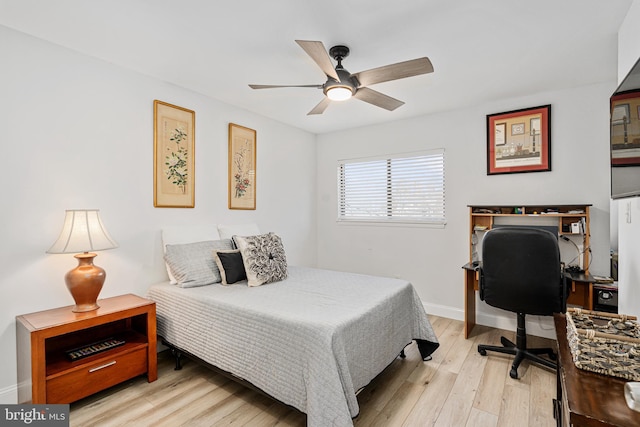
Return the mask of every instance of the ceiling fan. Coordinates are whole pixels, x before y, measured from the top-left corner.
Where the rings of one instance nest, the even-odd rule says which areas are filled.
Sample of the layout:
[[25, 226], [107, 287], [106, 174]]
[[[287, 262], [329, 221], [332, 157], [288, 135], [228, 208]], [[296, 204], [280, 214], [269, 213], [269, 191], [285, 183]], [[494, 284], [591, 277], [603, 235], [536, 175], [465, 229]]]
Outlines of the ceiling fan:
[[[262, 89], [292, 87], [298, 87], [322, 89], [326, 97], [310, 111], [307, 115], [322, 114], [332, 101], [339, 101], [348, 99], [352, 97], [382, 108], [392, 111], [404, 104], [404, 102], [371, 89], [368, 86], [383, 82], [405, 78], [433, 72], [433, 66], [428, 58], [424, 57], [388, 65], [352, 74], [342, 67], [342, 60], [349, 55], [349, 47], [342, 45], [333, 46], [328, 53], [322, 42], [318, 41], [295, 40], [314, 61], [326, 75], [327, 79], [324, 84], [306, 85], [264, 85], [250, 84], [251, 89]], [[331, 57], [338, 63], [334, 68]]]

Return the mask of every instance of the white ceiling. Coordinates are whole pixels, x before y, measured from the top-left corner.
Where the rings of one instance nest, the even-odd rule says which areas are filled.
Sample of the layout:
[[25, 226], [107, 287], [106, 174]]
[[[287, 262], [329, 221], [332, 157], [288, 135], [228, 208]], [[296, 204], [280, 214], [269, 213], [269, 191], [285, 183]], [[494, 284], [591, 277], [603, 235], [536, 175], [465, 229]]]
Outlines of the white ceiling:
[[[168, 82], [317, 134], [450, 110], [504, 98], [521, 96], [538, 92], [615, 80], [617, 75], [617, 32], [633, 0], [334, 0], [314, 1], [292, 0], [237, 0], [224, 2], [211, 0], [0, 0], [0, 24]], [[372, 88], [407, 103], [391, 113], [355, 99], [330, 105], [323, 115], [311, 116], [306, 115], [323, 97], [321, 90], [306, 88], [251, 90], [247, 84], [322, 84], [327, 79], [317, 66], [296, 43], [295, 39], [322, 41], [327, 49], [336, 44], [346, 44], [352, 52], [343, 62], [345, 69], [354, 72], [428, 55], [434, 66], [434, 73], [376, 85]]]

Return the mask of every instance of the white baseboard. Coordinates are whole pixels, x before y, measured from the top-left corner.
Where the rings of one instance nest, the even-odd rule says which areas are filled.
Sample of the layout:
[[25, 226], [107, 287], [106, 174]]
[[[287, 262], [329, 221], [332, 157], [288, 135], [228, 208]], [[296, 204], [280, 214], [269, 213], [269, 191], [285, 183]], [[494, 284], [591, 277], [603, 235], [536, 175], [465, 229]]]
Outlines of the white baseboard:
[[[527, 334], [552, 339], [556, 339], [553, 317], [545, 316], [530, 315], [526, 317], [526, 326]], [[517, 326], [516, 314], [505, 312], [504, 316], [476, 312], [476, 323], [482, 325], [510, 331], [515, 331]], [[464, 310], [446, 306], [423, 303], [426, 311], [429, 314], [456, 320], [464, 321]]]
[[447, 306], [438, 305], [425, 303], [423, 302], [427, 314], [457, 320], [464, 321], [464, 312], [463, 310]]
[[0, 389], [0, 404], [16, 404], [18, 399], [17, 385], [13, 385]]
[[[556, 335], [552, 316], [546, 316], [528, 315], [526, 318], [526, 322], [525, 326], [527, 335], [531, 335], [556, 340]], [[515, 332], [517, 327], [516, 315], [514, 313], [510, 316], [498, 316], [481, 313], [476, 313], [476, 322], [477, 324]]]

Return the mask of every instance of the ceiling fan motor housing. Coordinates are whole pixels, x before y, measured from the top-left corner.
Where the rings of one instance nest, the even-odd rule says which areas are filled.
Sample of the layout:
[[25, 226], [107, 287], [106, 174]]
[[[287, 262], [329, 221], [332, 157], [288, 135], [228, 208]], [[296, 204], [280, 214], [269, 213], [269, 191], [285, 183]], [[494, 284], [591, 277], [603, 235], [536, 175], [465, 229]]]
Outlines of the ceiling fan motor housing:
[[337, 81], [330, 76], [323, 86], [323, 91], [326, 96], [329, 90], [340, 87], [350, 90], [352, 95], [356, 92], [358, 85], [357, 81], [348, 71], [341, 67], [335, 69], [337, 73], [340, 78], [340, 81]]
[[338, 81], [331, 77], [328, 77], [328, 79], [323, 86], [323, 91], [326, 96], [329, 96], [328, 93], [331, 89], [342, 88], [349, 90], [353, 96], [358, 88], [358, 82], [348, 71], [343, 68], [341, 61], [350, 54], [349, 47], [342, 45], [337, 45], [330, 48], [329, 53], [332, 58], [338, 63], [335, 70], [340, 80]]

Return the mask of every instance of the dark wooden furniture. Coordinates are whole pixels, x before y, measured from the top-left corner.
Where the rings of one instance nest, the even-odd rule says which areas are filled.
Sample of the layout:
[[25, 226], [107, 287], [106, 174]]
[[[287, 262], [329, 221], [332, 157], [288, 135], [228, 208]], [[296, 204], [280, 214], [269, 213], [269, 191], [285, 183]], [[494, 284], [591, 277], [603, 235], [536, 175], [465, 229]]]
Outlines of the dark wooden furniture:
[[640, 412], [633, 411], [626, 405], [623, 389], [626, 380], [619, 378], [595, 373], [577, 368], [573, 361], [567, 340], [566, 325], [566, 318], [564, 314], [555, 314], [554, 319], [558, 346], [557, 375], [557, 398], [554, 402], [554, 413], [558, 427], [565, 426], [585, 427], [606, 426], [635, 427], [640, 426]]
[[590, 310], [594, 310], [595, 297], [594, 288], [596, 281], [594, 277], [587, 273], [567, 273], [567, 284], [570, 292], [568, 296], [567, 305], [581, 307]]
[[[469, 205], [469, 262], [463, 266], [465, 277], [465, 301], [464, 328], [465, 338], [468, 338], [476, 322], [476, 298], [475, 293], [478, 289], [478, 277], [474, 262], [481, 262], [481, 243], [484, 232], [497, 227], [511, 225], [536, 226], [548, 226], [557, 228], [560, 236], [569, 239], [579, 247], [588, 248], [590, 244], [590, 203], [579, 205], [538, 205], [532, 206], [510, 205]], [[590, 252], [584, 250], [579, 258], [580, 264], [587, 270], [581, 274], [575, 273], [570, 275], [567, 285], [572, 290], [567, 300], [568, 304], [593, 310], [593, 279], [588, 271]], [[574, 222], [580, 224], [578, 232], [574, 232], [571, 226]], [[556, 213], [544, 213], [550, 209], [558, 210]]]
[[[157, 380], [156, 321], [155, 302], [130, 294], [99, 300], [100, 308], [90, 312], [74, 313], [71, 306], [17, 316], [16, 323], [18, 378], [18, 402], [38, 404], [53, 403], [70, 403], [129, 379], [146, 373], [149, 382]], [[123, 345], [71, 362], [65, 351], [97, 342], [110, 338], [126, 341]]]

